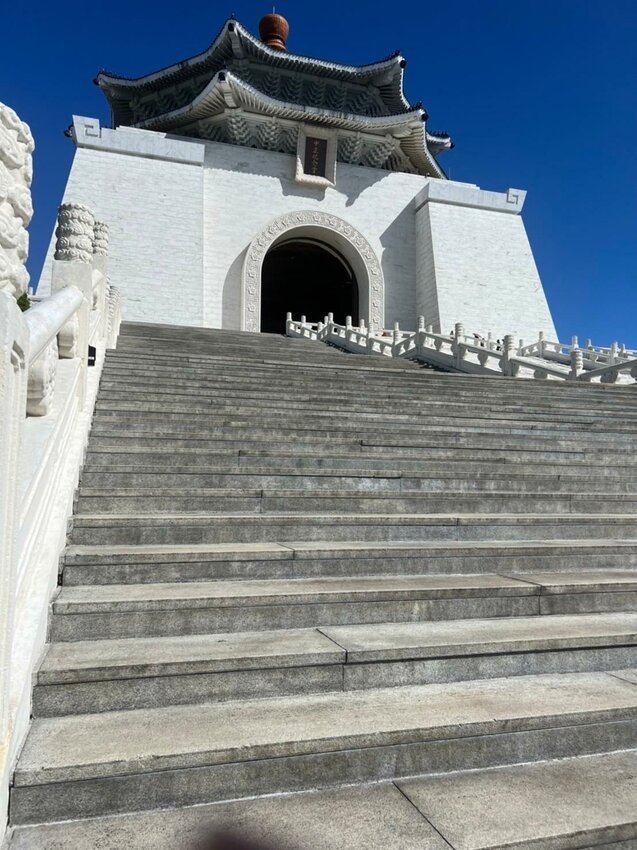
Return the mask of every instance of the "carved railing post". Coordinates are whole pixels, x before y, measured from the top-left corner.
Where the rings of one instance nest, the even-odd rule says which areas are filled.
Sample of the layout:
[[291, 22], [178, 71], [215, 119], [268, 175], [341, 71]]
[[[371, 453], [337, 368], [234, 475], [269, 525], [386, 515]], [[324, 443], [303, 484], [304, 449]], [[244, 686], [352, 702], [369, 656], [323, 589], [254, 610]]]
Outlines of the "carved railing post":
[[461, 343], [461, 339], [463, 339], [465, 333], [463, 323], [456, 323], [454, 327], [454, 331], [451, 343], [452, 352], [454, 359], [454, 364], [459, 367], [464, 357], [465, 350]]
[[54, 259], [60, 261], [91, 264], [93, 259], [93, 236], [95, 219], [92, 213], [87, 207], [73, 203], [63, 203], [58, 210], [56, 234], [56, 245]]
[[98, 310], [99, 320], [99, 335], [101, 339], [106, 335], [108, 327], [108, 318], [107, 301], [108, 291], [107, 262], [109, 239], [108, 225], [103, 222], [95, 220], [93, 228], [92, 247], [92, 259], [93, 271], [92, 275], [93, 293], [93, 299], [92, 310]]
[[83, 406], [86, 390], [90, 317], [94, 302], [92, 274], [93, 270], [94, 216], [86, 206], [68, 202], [61, 205], [58, 210], [54, 259], [53, 264], [51, 292], [55, 293], [69, 286], [76, 286], [83, 295], [83, 304], [77, 312], [64, 326], [58, 334], [59, 353], [61, 358], [80, 357], [79, 403]]
[[511, 360], [515, 355], [516, 351], [515, 344], [515, 340], [513, 334], [504, 335], [502, 347], [502, 356], [500, 366], [502, 372], [506, 375], [513, 376], [517, 375], [520, 366]]
[[580, 374], [584, 372], [583, 351], [578, 348], [573, 348], [570, 353], [570, 362], [571, 366], [569, 375], [569, 379], [576, 380]]

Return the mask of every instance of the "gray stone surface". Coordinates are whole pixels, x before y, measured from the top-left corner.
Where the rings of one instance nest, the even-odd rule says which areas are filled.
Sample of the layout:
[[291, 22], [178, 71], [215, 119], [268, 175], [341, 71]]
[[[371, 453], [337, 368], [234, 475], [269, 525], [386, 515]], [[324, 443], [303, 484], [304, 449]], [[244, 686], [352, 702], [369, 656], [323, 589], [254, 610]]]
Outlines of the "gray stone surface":
[[283, 850], [387, 850], [391, 847], [403, 850], [448, 850], [448, 845], [394, 786], [390, 783], [298, 794], [148, 813], [109, 817], [71, 823], [52, 824], [42, 827], [26, 827], [17, 829], [10, 844], [10, 850], [86, 850], [93, 847], [102, 850], [186, 850], [203, 836], [223, 830], [240, 837], [263, 840]]
[[557, 850], [637, 839], [637, 750], [552, 762], [401, 781], [397, 784], [415, 806], [455, 850], [482, 850], [511, 847], [521, 850]]
[[35, 720], [15, 773], [15, 785], [20, 786], [211, 764], [413, 742], [591, 722], [637, 716], [637, 687], [608, 674], [590, 674], [527, 677], [405, 688], [398, 688], [198, 706], [187, 706]]
[[634, 669], [627, 669], [617, 670], [613, 671], [613, 674], [627, 681], [637, 684], [637, 667]]
[[301, 598], [308, 604], [321, 601], [348, 602], [358, 599], [366, 601], [393, 599], [499, 596], [531, 596], [540, 595], [537, 586], [518, 579], [490, 575], [428, 576], [416, 576], [331, 578], [278, 581], [250, 581], [191, 583], [64, 588], [53, 604], [55, 613], [85, 613], [110, 610], [159, 610], [167, 604], [171, 608], [216, 607], [236, 604], [236, 600], [247, 600], [253, 605], [272, 600], [279, 604], [293, 602]]
[[[195, 831], [202, 810], [160, 812], [174, 807], [243, 798], [228, 809], [249, 824], [290, 823], [291, 835], [310, 838], [314, 847], [392, 847], [396, 844], [440, 849], [436, 835], [405, 832], [403, 813], [427, 822], [394, 788], [254, 801], [245, 798], [424, 775], [445, 774], [637, 748], [637, 542], [634, 438], [637, 416], [633, 393], [618, 388], [435, 374], [407, 362], [350, 356], [308, 342], [261, 335], [149, 325], [123, 326], [118, 350], [108, 353], [59, 594], [54, 601], [48, 652], [34, 688], [32, 730], [19, 764], [11, 802], [12, 823], [55, 821], [153, 809], [137, 818], [70, 824], [21, 833], [15, 840], [39, 850], [77, 846], [166, 846], [180, 827]], [[596, 844], [627, 850], [631, 842], [610, 817], [574, 839], [547, 802], [552, 833], [542, 838], [529, 819], [516, 833], [534, 850], [580, 850]], [[446, 809], [462, 818], [463, 798], [447, 796]], [[586, 788], [605, 778], [603, 771], [585, 781]]]
[[309, 629], [223, 635], [206, 635], [128, 640], [110, 640], [51, 645], [37, 675], [38, 682], [42, 684], [94, 681], [107, 678], [127, 678], [135, 676], [152, 676], [160, 672], [164, 675], [245, 670], [259, 668], [315, 665], [345, 662], [345, 652], [318, 631]]
[[325, 627], [321, 631], [346, 650], [348, 663], [371, 661], [459, 655], [574, 648], [582, 645], [594, 646], [631, 644], [637, 642], [637, 614], [612, 614], [608, 615], [556, 616], [547, 619], [538, 617], [477, 620], [454, 622], [431, 623], [381, 624], [370, 626]]
[[600, 571], [592, 570], [588, 571], [553, 573], [537, 573], [533, 572], [525, 573], [523, 580], [536, 583], [541, 586], [543, 595], [554, 594], [579, 593], [593, 592], [598, 593], [628, 591], [637, 592], [637, 573], [633, 571], [613, 569]]

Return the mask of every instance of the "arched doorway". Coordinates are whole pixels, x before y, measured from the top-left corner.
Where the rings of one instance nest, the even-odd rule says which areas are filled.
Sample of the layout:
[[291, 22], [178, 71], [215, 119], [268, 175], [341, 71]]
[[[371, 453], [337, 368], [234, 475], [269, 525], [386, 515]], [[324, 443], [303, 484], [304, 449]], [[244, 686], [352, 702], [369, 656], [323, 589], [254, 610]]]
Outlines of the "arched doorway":
[[304, 238], [288, 240], [277, 244], [267, 252], [263, 262], [261, 278], [261, 331], [268, 333], [285, 333], [285, 314], [290, 311], [296, 319], [305, 314], [309, 322], [316, 322], [323, 319], [328, 312], [332, 312], [337, 323], [344, 324], [346, 316], [351, 316], [355, 325], [359, 323], [358, 286], [351, 268], [345, 259], [334, 249], [316, 240]]
[[[346, 221], [334, 215], [316, 210], [299, 210], [287, 213], [272, 220], [258, 233], [246, 249], [241, 277], [241, 329], [250, 332], [259, 332], [261, 328], [261, 290], [263, 263], [270, 250], [285, 242], [312, 240], [328, 250], [333, 250], [351, 269], [358, 287], [358, 319], [364, 319], [371, 331], [384, 327], [385, 301], [385, 291], [382, 267], [377, 255], [362, 233]], [[352, 318], [356, 318], [356, 311], [352, 309]], [[331, 306], [326, 311], [335, 312]]]

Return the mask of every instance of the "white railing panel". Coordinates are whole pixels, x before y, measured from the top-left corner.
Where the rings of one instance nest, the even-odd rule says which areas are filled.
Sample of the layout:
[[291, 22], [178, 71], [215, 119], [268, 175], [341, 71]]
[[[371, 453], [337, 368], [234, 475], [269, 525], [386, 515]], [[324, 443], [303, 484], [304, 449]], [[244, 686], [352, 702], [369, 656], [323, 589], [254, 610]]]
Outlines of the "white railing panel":
[[370, 332], [363, 323], [357, 327], [351, 326], [349, 318], [345, 326], [335, 323], [330, 313], [322, 323], [308, 323], [303, 316], [299, 322], [288, 313], [286, 323], [287, 335], [319, 340], [354, 353], [413, 359], [446, 371], [497, 376], [507, 376], [530, 379], [611, 383], [637, 383], [637, 353], [615, 343], [608, 347], [594, 347], [588, 340], [585, 348], [581, 349], [575, 336], [569, 345], [546, 339], [540, 333], [537, 341], [525, 346], [521, 339], [517, 344], [512, 335], [504, 336], [502, 340], [494, 340], [491, 334], [484, 338], [477, 334], [467, 334], [461, 324], [456, 325], [452, 334], [441, 334], [426, 326], [423, 317], [419, 317], [417, 332], [402, 331], [396, 322], [393, 329]]

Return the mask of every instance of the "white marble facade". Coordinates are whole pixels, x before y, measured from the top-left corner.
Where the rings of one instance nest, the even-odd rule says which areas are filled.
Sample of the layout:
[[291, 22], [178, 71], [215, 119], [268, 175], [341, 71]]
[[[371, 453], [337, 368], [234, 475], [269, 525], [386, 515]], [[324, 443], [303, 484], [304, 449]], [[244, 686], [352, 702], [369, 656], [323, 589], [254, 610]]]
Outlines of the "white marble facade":
[[[247, 259], [251, 249], [274, 245], [280, 239], [307, 234], [336, 248], [353, 266], [359, 286], [363, 319], [388, 327], [397, 320], [404, 329], [415, 329], [418, 315], [445, 332], [461, 321], [469, 332], [536, 339], [539, 331], [555, 339], [555, 330], [520, 214], [526, 193], [512, 189], [504, 193], [486, 192], [474, 185], [338, 162], [334, 187], [312, 187], [295, 182], [296, 156], [124, 127], [114, 130], [100, 127], [98, 120], [75, 116], [73, 125], [76, 153], [63, 199], [84, 203], [111, 226], [110, 278], [123, 293], [125, 318], [131, 320], [251, 330], [249, 307], [259, 296], [259, 275]], [[40, 287], [46, 293], [50, 284], [52, 248], [43, 269]]]

